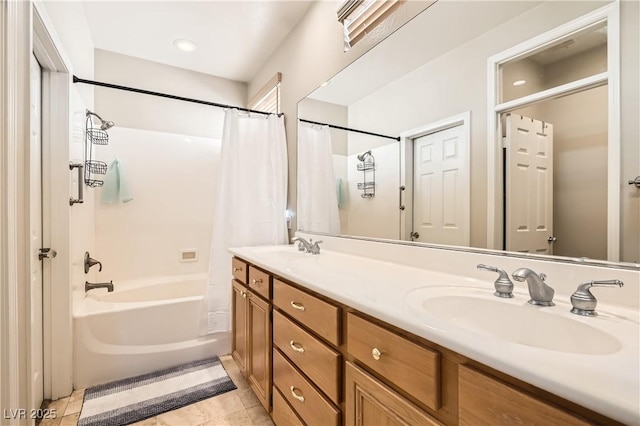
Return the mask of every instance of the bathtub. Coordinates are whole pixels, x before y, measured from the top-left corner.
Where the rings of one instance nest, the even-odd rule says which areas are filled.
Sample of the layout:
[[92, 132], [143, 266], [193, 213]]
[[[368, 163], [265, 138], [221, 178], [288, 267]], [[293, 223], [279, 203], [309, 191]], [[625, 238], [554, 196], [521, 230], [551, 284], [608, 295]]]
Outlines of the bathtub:
[[114, 292], [108, 292], [104, 289], [91, 290], [84, 296], [78, 293], [74, 298], [74, 388], [78, 389], [98, 384], [142, 374], [215, 355], [230, 354], [230, 332], [200, 336], [201, 314], [207, 303], [205, 295], [207, 276], [199, 274], [186, 276], [114, 283]]

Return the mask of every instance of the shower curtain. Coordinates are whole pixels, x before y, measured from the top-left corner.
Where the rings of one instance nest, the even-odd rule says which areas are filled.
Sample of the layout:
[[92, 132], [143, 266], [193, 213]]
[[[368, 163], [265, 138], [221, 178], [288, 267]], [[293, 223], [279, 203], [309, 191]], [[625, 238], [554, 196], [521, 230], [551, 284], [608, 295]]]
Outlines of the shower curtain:
[[340, 234], [340, 223], [338, 209], [338, 203], [332, 155], [332, 144], [329, 126], [319, 126], [300, 122], [298, 129], [298, 169], [297, 173], [298, 181], [298, 227], [303, 230], [336, 234]]
[[287, 157], [284, 118], [273, 115], [246, 115], [234, 110], [226, 110], [225, 115], [221, 151], [221, 169], [219, 173], [215, 208], [209, 271], [207, 333], [230, 331], [231, 279], [232, 281], [230, 247], [282, 244], [288, 243], [285, 213], [287, 194]]

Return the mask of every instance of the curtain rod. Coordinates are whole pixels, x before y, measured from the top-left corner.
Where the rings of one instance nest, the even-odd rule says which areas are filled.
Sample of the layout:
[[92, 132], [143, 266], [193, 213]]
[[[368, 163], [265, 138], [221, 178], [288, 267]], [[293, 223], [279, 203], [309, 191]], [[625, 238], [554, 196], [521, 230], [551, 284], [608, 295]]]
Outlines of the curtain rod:
[[385, 138], [392, 139], [400, 142], [401, 137], [396, 137], [380, 134], [370, 132], [361, 130], [344, 127], [330, 124], [326, 123], [317, 122], [304, 119], [299, 119], [299, 121], [307, 123], [330, 127], [331, 128], [343, 130], [353, 132], [370, 135]]
[[[213, 106], [221, 108], [231, 109], [235, 109], [246, 112], [267, 115], [275, 114], [271, 113], [234, 106], [222, 104], [184, 97], [173, 95], [157, 92], [149, 91], [141, 89], [129, 87], [79, 78], [73, 74], [73, 83], [81, 83], [114, 89], [144, 94], [166, 98], [205, 105]], [[283, 113], [279, 113], [278, 116], [284, 115]]]

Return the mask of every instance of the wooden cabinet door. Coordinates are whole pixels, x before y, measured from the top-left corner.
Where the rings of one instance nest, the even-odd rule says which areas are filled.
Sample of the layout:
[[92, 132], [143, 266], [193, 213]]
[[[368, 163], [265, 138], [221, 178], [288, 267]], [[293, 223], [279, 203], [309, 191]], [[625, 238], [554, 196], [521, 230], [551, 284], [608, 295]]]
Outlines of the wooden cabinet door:
[[247, 308], [247, 288], [235, 281], [232, 281], [232, 305], [233, 309], [232, 324], [232, 355], [244, 377], [248, 376], [247, 375], [248, 337], [247, 318], [248, 313]]
[[472, 426], [481, 424], [502, 425], [542, 425], [584, 426], [590, 423], [575, 416], [570, 413], [489, 376], [466, 366], [462, 364], [459, 368], [459, 425]]
[[347, 361], [345, 371], [345, 383], [346, 387], [345, 402], [345, 426], [385, 425], [389, 426], [398, 425], [442, 425], [438, 421], [416, 407], [408, 401], [352, 363]]
[[252, 292], [247, 292], [248, 296], [248, 321], [249, 335], [248, 380], [254, 392], [267, 412], [270, 412], [271, 381], [271, 350], [272, 340], [270, 310], [270, 305]]

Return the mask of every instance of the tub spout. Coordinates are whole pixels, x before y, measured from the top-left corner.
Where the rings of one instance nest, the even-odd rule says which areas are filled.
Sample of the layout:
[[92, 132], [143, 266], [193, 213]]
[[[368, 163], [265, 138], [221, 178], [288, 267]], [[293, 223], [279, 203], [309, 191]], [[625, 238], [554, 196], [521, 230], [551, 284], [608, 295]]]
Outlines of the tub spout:
[[107, 292], [111, 292], [114, 290], [114, 286], [112, 281], [111, 281], [107, 283], [91, 283], [87, 281], [85, 283], [85, 292], [87, 292], [90, 290], [100, 288], [105, 288], [109, 291]]

